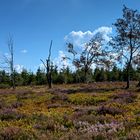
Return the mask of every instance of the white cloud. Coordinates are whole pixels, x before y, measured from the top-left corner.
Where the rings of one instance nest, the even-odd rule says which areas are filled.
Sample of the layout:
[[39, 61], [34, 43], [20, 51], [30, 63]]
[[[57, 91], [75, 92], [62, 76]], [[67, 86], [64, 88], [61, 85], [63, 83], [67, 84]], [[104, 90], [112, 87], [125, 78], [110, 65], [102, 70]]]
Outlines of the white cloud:
[[44, 71], [45, 71], [45, 67], [43, 63], [40, 63], [38, 67], [37, 65], [37, 70], [39, 68]]
[[21, 50], [21, 53], [27, 53], [28, 51], [24, 49], [25, 50]]
[[68, 59], [64, 59], [67, 57], [66, 52], [60, 51], [59, 52], [58, 57], [54, 59], [53, 63], [58, 66], [58, 70], [62, 70], [60, 69], [65, 68], [68, 66], [72, 66], [69, 60]]
[[14, 69], [19, 73], [21, 73], [24, 67], [23, 66], [23, 65], [16, 64], [15, 66], [14, 64]]
[[75, 32], [77, 31], [73, 31], [71, 32], [67, 35], [64, 37], [64, 40], [67, 42], [71, 42], [76, 46], [81, 46], [91, 39], [93, 37], [93, 33], [90, 31], [83, 32], [81, 31]]
[[109, 35], [112, 33], [112, 28], [111, 27], [107, 27], [103, 26], [97, 29], [93, 32], [93, 36], [99, 34], [101, 35], [103, 39], [107, 42], [111, 40], [109, 39], [111, 39]]
[[103, 26], [97, 29], [92, 32], [93, 31], [88, 31], [84, 32], [80, 31], [73, 31], [69, 33], [69, 34], [64, 37], [64, 39], [66, 42], [70, 42], [74, 44], [76, 46], [84, 46], [82, 45], [90, 41], [94, 36], [99, 35], [106, 41], [104, 42], [108, 42], [110, 39], [109, 35], [112, 33], [112, 28], [110, 27]]

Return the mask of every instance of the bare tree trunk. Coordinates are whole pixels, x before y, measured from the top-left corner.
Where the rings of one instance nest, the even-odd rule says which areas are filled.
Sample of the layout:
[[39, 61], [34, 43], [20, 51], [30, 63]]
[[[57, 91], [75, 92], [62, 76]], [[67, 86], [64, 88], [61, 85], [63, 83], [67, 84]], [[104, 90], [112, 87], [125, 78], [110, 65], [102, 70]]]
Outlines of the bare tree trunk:
[[137, 87], [140, 87], [140, 79], [139, 82], [137, 85]]
[[87, 83], [87, 76], [88, 70], [88, 66], [85, 66], [84, 75], [85, 78], [84, 83]]
[[52, 88], [52, 80], [51, 75], [50, 62], [49, 61], [51, 60], [47, 60], [47, 79], [49, 88]]
[[[8, 47], [10, 55], [10, 59], [9, 59], [8, 63], [10, 67], [10, 71], [11, 83], [13, 89], [15, 89], [15, 81], [14, 68], [14, 55], [13, 44], [13, 40], [11, 36], [10, 36], [8, 40]], [[8, 60], [8, 59], [7, 58], [7, 60]]]
[[47, 59], [46, 58], [46, 62], [45, 62], [42, 60], [41, 60], [43, 64], [46, 69], [47, 75], [46, 73], [48, 85], [49, 88], [52, 88], [52, 75], [51, 62], [50, 58], [51, 56], [51, 51], [52, 43], [52, 39], [51, 41], [49, 51], [49, 55]]

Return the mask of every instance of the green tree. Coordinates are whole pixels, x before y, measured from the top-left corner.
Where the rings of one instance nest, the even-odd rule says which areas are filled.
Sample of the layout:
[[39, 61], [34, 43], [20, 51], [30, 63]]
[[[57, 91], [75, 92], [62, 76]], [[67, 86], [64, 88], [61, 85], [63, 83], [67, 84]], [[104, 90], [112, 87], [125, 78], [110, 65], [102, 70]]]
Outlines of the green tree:
[[114, 66], [111, 73], [111, 81], [118, 81], [119, 79], [119, 71], [117, 67], [115, 66]]
[[103, 39], [101, 35], [99, 34], [95, 36], [94, 36], [90, 42], [86, 44], [83, 48], [85, 48], [80, 52], [76, 52], [72, 43], [68, 43], [67, 45], [68, 49], [68, 53], [69, 51], [74, 56], [72, 61], [74, 65], [77, 69], [78, 70], [82, 70], [84, 73], [84, 82], [87, 82], [87, 77], [91, 68], [92, 65], [95, 64], [106, 64], [108, 60], [107, 61], [106, 56], [109, 56], [105, 50], [105, 47], [104, 49], [102, 42], [103, 44]]
[[44, 71], [39, 68], [38, 67], [36, 74], [36, 84], [38, 85], [42, 85], [47, 83], [46, 75]]
[[118, 54], [117, 60], [125, 60], [126, 64], [127, 64], [126, 71], [127, 75], [126, 76], [127, 84], [126, 88], [129, 88], [130, 84], [129, 82], [130, 80], [130, 70], [132, 63], [133, 60], [136, 55], [139, 54], [140, 50], [140, 13], [136, 10], [130, 9], [124, 6], [123, 11], [123, 17], [118, 19], [117, 20], [113, 25], [115, 26], [116, 30], [116, 34], [112, 39], [110, 43], [113, 47], [115, 53]]
[[5, 70], [1, 70], [3, 71], [0, 71], [0, 83], [7, 84], [11, 83], [10, 82], [10, 78], [8, 74], [8, 73], [5, 72]]
[[25, 86], [29, 84], [29, 74], [27, 70], [25, 69], [23, 69], [21, 73], [22, 83], [23, 86]]

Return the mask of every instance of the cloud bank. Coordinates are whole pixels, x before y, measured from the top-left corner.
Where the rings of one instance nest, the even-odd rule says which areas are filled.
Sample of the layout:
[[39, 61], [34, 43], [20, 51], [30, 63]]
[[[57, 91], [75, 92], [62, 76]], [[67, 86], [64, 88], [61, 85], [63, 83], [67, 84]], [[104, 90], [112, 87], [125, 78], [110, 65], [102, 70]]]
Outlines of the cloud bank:
[[93, 31], [84, 31], [86, 32], [78, 31], [73, 31], [69, 33], [69, 34], [64, 37], [64, 39], [66, 42], [70, 42], [74, 44], [76, 46], [82, 46], [86, 43], [90, 41], [94, 36], [99, 35], [103, 38], [105, 42], [106, 42], [110, 41], [111, 37], [110, 39], [110, 35], [112, 32], [112, 28], [110, 27], [103, 26], [97, 29], [92, 32]]

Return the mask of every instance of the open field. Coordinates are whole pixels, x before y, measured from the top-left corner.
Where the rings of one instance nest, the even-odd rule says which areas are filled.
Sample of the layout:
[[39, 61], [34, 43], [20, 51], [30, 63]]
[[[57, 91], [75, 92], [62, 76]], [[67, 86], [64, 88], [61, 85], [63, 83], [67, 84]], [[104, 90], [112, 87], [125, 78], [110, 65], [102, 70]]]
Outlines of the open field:
[[44, 86], [26, 87], [18, 87], [15, 91], [8, 89], [1, 89], [0, 92], [0, 140], [14, 140], [19, 139], [24, 140], [28, 139], [47, 140], [140, 140], [140, 90], [134, 86], [137, 84], [133, 84], [128, 91], [124, 89], [126, 83], [117, 82], [111, 83], [105, 82], [103, 83], [82, 84], [62, 85], [54, 85], [52, 89], [48, 89]]

